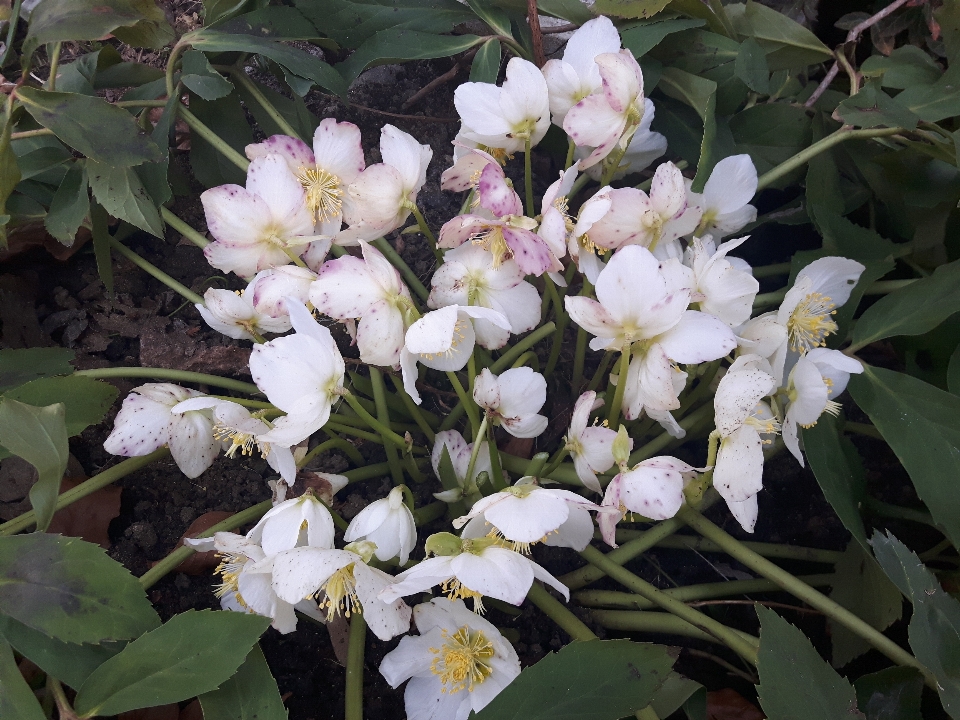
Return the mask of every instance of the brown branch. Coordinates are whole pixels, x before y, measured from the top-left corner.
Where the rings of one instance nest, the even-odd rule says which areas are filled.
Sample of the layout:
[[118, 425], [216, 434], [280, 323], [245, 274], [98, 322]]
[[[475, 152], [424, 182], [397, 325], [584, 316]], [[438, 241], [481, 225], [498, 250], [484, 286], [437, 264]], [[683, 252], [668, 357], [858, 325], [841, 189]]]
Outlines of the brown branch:
[[543, 48], [543, 43], [542, 32], [539, 21], [539, 17], [536, 0], [527, 0], [528, 21], [532, 35], [534, 61], [538, 68], [542, 68], [545, 63], [545, 56]]
[[579, 26], [572, 23], [566, 24], [541, 28], [541, 34], [556, 34], [575, 31]]
[[324, 93], [318, 93], [326, 97], [341, 102], [349, 109], [353, 108], [358, 110], [382, 115], [399, 119], [405, 120], [425, 122], [448, 123], [456, 123], [460, 122], [460, 118], [439, 118], [427, 116], [399, 114], [386, 111], [350, 102], [346, 102], [337, 96]]
[[401, 110], [406, 110], [438, 87], [456, 78], [465, 63], [471, 59], [476, 55], [477, 49], [474, 49], [466, 54], [447, 72], [435, 78], [418, 91], [401, 105]]

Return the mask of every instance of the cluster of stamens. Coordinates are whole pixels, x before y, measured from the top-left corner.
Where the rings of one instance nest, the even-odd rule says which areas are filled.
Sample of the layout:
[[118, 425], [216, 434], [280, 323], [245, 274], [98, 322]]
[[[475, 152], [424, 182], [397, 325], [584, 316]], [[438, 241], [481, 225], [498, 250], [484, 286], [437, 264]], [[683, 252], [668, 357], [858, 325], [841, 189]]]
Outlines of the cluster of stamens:
[[327, 622], [331, 621], [338, 615], [343, 614], [345, 618], [350, 618], [352, 613], [362, 613], [362, 607], [356, 592], [356, 582], [353, 570], [353, 563], [334, 572], [320, 588], [322, 597], [318, 603], [319, 609], [327, 609]]
[[213, 435], [216, 440], [223, 442], [227, 441], [231, 443], [225, 454], [228, 458], [233, 458], [239, 449], [241, 456], [251, 456], [255, 448], [259, 450], [262, 456], [266, 457], [269, 453], [269, 444], [260, 442], [255, 436], [227, 426], [218, 422], [213, 428]]
[[301, 167], [296, 172], [297, 178], [306, 191], [306, 202], [316, 220], [326, 220], [340, 215], [342, 210], [342, 200], [343, 192], [340, 179], [336, 176], [322, 169], [315, 167], [311, 168]]
[[787, 326], [790, 338], [791, 348], [794, 352], [804, 353], [811, 349], [825, 345], [825, 337], [837, 331], [838, 326], [832, 317], [836, 312], [836, 306], [831, 298], [820, 293], [814, 292], [806, 296], [795, 308], [788, 319]]
[[450, 347], [446, 350], [440, 353], [424, 353], [422, 356], [429, 360], [433, 360], [438, 357], [443, 356], [450, 357], [461, 342], [465, 339], [466, 321], [458, 319], [455, 324], [452, 335]]
[[464, 586], [456, 577], [444, 581], [440, 585], [441, 590], [450, 600], [473, 599], [473, 611], [478, 614], [483, 614], [485, 610], [482, 600], [482, 593], [470, 589]]
[[445, 629], [441, 634], [446, 641], [441, 648], [430, 648], [430, 652], [436, 655], [431, 664], [431, 672], [439, 676], [443, 685], [443, 693], [455, 693], [463, 690], [472, 691], [475, 685], [483, 682], [493, 671], [491, 661], [495, 654], [494, 646], [480, 630], [472, 630], [469, 626], [463, 626], [450, 636]]

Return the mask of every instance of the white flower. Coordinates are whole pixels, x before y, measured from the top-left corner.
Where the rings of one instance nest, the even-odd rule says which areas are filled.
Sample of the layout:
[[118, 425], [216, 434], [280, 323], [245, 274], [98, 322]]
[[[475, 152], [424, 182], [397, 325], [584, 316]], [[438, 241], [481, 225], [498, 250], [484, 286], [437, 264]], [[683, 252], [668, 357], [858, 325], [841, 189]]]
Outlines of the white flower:
[[614, 194], [619, 191], [604, 186], [581, 206], [576, 222], [569, 231], [568, 244], [570, 255], [579, 269], [591, 284], [595, 285], [604, 265], [597, 256], [606, 254], [608, 248], [597, 245], [590, 237], [590, 229], [613, 208]]
[[450, 305], [426, 314], [406, 329], [405, 344], [401, 352], [400, 358], [404, 387], [409, 396], [419, 405], [421, 401], [415, 384], [417, 379], [416, 362], [436, 370], [456, 371], [465, 367], [477, 341], [472, 319], [484, 319], [503, 329], [510, 330], [510, 322], [502, 313], [482, 307]]
[[543, 76], [535, 64], [514, 56], [508, 63], [506, 69], [506, 79], [501, 87], [489, 83], [471, 82], [462, 84], [455, 89], [454, 102], [463, 124], [462, 135], [467, 139], [489, 148], [499, 148], [511, 153], [523, 150], [527, 139], [533, 147], [541, 140], [550, 125], [548, 89]]
[[758, 181], [757, 171], [749, 155], [744, 154], [726, 157], [716, 164], [701, 193], [692, 199], [703, 211], [697, 231], [698, 235], [710, 234], [718, 239], [737, 232], [757, 218], [757, 209], [749, 203], [757, 191]]
[[[468, 514], [453, 521], [454, 527], [460, 528], [467, 524], [462, 537], [471, 539], [485, 535], [489, 532], [482, 524], [488, 524], [519, 551], [528, 553], [530, 544], [541, 542], [551, 545], [583, 550], [593, 537], [593, 523], [588, 511], [600, 511], [601, 507], [570, 491], [539, 487], [533, 478], [521, 478], [517, 483], [503, 491], [485, 497], [475, 503]], [[479, 520], [481, 524], [476, 534], [467, 531], [471, 525], [477, 525]]]
[[622, 47], [619, 32], [608, 17], [600, 16], [585, 23], [571, 35], [564, 49], [562, 59], [551, 59], [541, 68], [549, 90], [549, 102], [553, 123], [561, 127], [569, 110], [583, 99], [603, 89], [599, 66], [594, 59], [602, 53], [618, 53]]
[[787, 384], [783, 391], [787, 399], [782, 431], [784, 443], [803, 467], [804, 463], [797, 435], [797, 426], [808, 427], [815, 425], [821, 414], [825, 412], [837, 416], [842, 406], [831, 399], [844, 390], [850, 375], [862, 373], [864, 368], [859, 361], [834, 350], [821, 349], [815, 354], [811, 351], [798, 359], [789, 376]]
[[382, 163], [368, 167], [348, 186], [343, 204], [343, 217], [350, 227], [336, 236], [335, 243], [342, 245], [354, 245], [360, 240], [373, 240], [402, 225], [410, 213], [410, 208], [416, 201], [416, 197], [426, 180], [427, 168], [432, 157], [432, 151], [429, 146], [420, 144], [414, 137], [388, 124], [382, 128], [380, 142]]
[[381, 592], [380, 597], [384, 602], [391, 602], [398, 598], [425, 591], [437, 585], [452, 599], [473, 598], [476, 611], [482, 609], [482, 596], [489, 596], [514, 605], [522, 604], [535, 578], [555, 588], [568, 599], [569, 590], [538, 564], [518, 552], [502, 547], [499, 541], [492, 538], [462, 539], [448, 533], [438, 533], [427, 539], [426, 549], [428, 553], [444, 553], [426, 559], [395, 577], [394, 582]]
[[535, 328], [540, 323], [541, 300], [536, 288], [524, 280], [524, 273], [513, 260], [505, 260], [496, 268], [492, 254], [478, 245], [467, 243], [445, 253], [443, 263], [432, 276], [430, 295], [427, 302], [429, 307], [436, 308], [452, 305], [476, 305], [500, 312], [508, 319], [511, 329], [507, 330], [484, 319], [477, 319], [473, 322], [478, 343], [488, 349], [499, 349], [507, 343], [510, 333], [520, 334]]
[[211, 465], [219, 452], [220, 446], [213, 433], [213, 423], [209, 411], [201, 410], [175, 415], [171, 410], [181, 401], [194, 397], [200, 397], [201, 393], [169, 383], [148, 383], [136, 388], [128, 394], [114, 422], [114, 428], [104, 443], [104, 449], [111, 454], [127, 457], [137, 457], [147, 455], [164, 446], [169, 447], [172, 457], [182, 472], [189, 478], [196, 478]]
[[345, 368], [342, 357], [329, 331], [317, 323], [305, 306], [291, 298], [286, 303], [295, 333], [254, 347], [249, 362], [252, 378], [271, 403], [288, 414], [273, 421], [273, 428], [260, 439], [264, 441], [290, 447], [299, 443], [327, 423], [333, 401], [341, 393]]
[[615, 526], [627, 512], [637, 513], [652, 520], [664, 520], [674, 517], [684, 502], [684, 483], [696, 476], [697, 469], [673, 457], [663, 456], [648, 459], [628, 470], [623, 470], [608, 484], [601, 506], [612, 508], [620, 512], [598, 514], [598, 522], [604, 541], [615, 547]]
[[777, 321], [777, 311], [772, 311], [750, 319], [736, 331], [739, 351], [749, 354], [755, 354], [772, 362], [773, 357], [779, 348], [783, 347], [787, 343], [788, 337], [787, 328]]
[[740, 326], [750, 319], [753, 301], [759, 290], [759, 283], [750, 272], [744, 270], [727, 258], [727, 254], [745, 242], [749, 236], [726, 242], [715, 248], [712, 240], [695, 238], [688, 249], [690, 266], [692, 270], [692, 302], [698, 303], [700, 311], [716, 316], [732, 327]]
[[256, 312], [279, 321], [283, 320], [286, 325], [282, 332], [290, 330], [289, 315], [285, 303], [285, 298], [292, 297], [305, 305], [309, 300], [309, 288], [317, 276], [311, 270], [294, 265], [287, 265], [262, 271], [255, 276], [248, 286], [244, 293], [250, 299]]
[[[478, 452], [474, 467], [473, 477], [467, 478], [469, 463], [473, 448], [473, 443], [467, 444], [461, 434], [455, 430], [437, 432], [431, 456], [431, 463], [437, 478], [442, 480], [440, 469], [444, 448], [449, 455], [457, 482], [462, 490], [454, 499], [460, 499], [464, 494], [469, 495], [477, 492], [476, 477], [485, 472], [489, 475], [492, 471], [492, 467], [488, 442], [484, 439]], [[442, 500], [445, 493], [437, 493], [437, 497]]]
[[205, 258], [215, 268], [247, 277], [265, 269], [289, 263], [288, 251], [296, 255], [303, 254], [307, 244], [315, 239], [313, 217], [307, 205], [305, 192], [281, 156], [272, 153], [254, 159], [248, 168], [245, 188], [237, 185], [225, 185], [210, 189], [201, 194], [208, 230], [216, 240], [204, 249]]
[[779, 426], [761, 399], [773, 393], [777, 385], [768, 363], [758, 355], [742, 355], [733, 363], [719, 382], [715, 397], [715, 424], [720, 438], [713, 478], [713, 484], [747, 532], [752, 532], [757, 515], [746, 512], [741, 504], [751, 499], [761, 490], [764, 458], [763, 447], [779, 430]]
[[375, 554], [378, 560], [385, 561], [398, 557], [401, 566], [407, 563], [411, 550], [416, 546], [417, 532], [413, 514], [404, 502], [402, 487], [394, 487], [387, 497], [370, 503], [354, 517], [345, 531], [344, 538], [346, 542], [365, 540], [376, 544]]
[[384, 588], [389, 585], [393, 577], [366, 564], [373, 551], [373, 543], [353, 543], [343, 550], [314, 547], [301, 547], [281, 552], [273, 559], [273, 588], [280, 599], [292, 602], [321, 593], [320, 609], [327, 609], [327, 622], [341, 614], [348, 617], [353, 613], [362, 613], [366, 623], [379, 639], [388, 640], [407, 631], [410, 623], [411, 610], [402, 600], [382, 601], [379, 596]]
[[197, 303], [195, 307], [210, 327], [231, 338], [260, 341], [262, 333], [283, 333], [290, 329], [289, 319], [285, 317], [275, 318], [257, 311], [252, 301], [249, 285], [246, 290], [239, 292], [223, 289], [210, 288], [204, 292], [204, 303]]
[[[615, 180], [623, 177], [631, 173], [637, 173], [647, 168], [652, 162], [666, 153], [667, 147], [667, 138], [659, 133], [651, 130], [651, 124], [655, 117], [655, 107], [653, 101], [646, 97], [644, 101], [644, 111], [640, 123], [619, 163], [618, 169], [613, 175], [611, 179]], [[585, 173], [593, 179], [599, 182], [602, 176], [603, 164], [595, 164], [586, 169]], [[592, 153], [593, 147], [586, 146], [576, 149], [575, 157], [578, 161], [587, 157]]]
[[444, 171], [441, 176], [441, 190], [460, 192], [476, 188], [478, 180], [487, 164], [498, 164], [498, 160], [493, 155], [476, 147], [471, 147], [476, 143], [464, 142], [459, 134], [453, 142], [454, 146], [454, 165]]
[[406, 715], [410, 720], [465, 720], [471, 711], [479, 712], [520, 673], [520, 664], [516, 652], [495, 626], [467, 609], [462, 602], [437, 598], [414, 607], [413, 615], [420, 636], [404, 636], [397, 647], [385, 656], [379, 670], [390, 686], [396, 688], [409, 679], [404, 695]]
[[260, 544], [266, 554], [271, 555], [300, 546], [327, 548], [333, 548], [335, 531], [332, 517], [327, 506], [309, 491], [302, 496], [283, 501], [272, 507], [248, 533], [247, 537], [252, 541]]
[[[612, 451], [612, 445], [617, 433], [609, 427], [588, 424], [591, 412], [598, 406], [595, 391], [587, 391], [579, 397], [574, 407], [569, 430], [565, 439], [565, 446], [572, 458], [578, 477], [585, 486], [598, 493], [602, 490], [596, 475], [612, 468], [615, 463]], [[633, 449], [633, 440], [629, 439], [629, 450]]]
[[515, 437], [524, 438], [532, 438], [541, 434], [547, 428], [548, 418], [537, 413], [546, 402], [546, 381], [542, 375], [527, 367], [510, 368], [497, 377], [485, 367], [475, 380], [473, 396], [475, 402], [486, 411], [487, 415], [494, 423], [502, 426], [504, 430]]

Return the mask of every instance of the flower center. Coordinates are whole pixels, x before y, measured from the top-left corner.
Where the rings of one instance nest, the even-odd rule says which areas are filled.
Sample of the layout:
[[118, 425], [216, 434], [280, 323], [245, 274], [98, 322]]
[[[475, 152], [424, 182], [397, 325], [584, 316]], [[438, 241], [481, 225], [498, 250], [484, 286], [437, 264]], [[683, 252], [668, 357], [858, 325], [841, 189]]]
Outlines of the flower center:
[[664, 221], [660, 214], [652, 209], [646, 210], [641, 218], [641, 224], [644, 230], [646, 230], [650, 237], [648, 248], [653, 251], [661, 238]]
[[478, 614], [483, 614], [485, 610], [482, 600], [482, 593], [466, 588], [455, 576], [441, 583], [440, 586], [441, 591], [446, 594], [450, 600], [454, 600], [471, 598], [473, 601], [473, 611]]
[[836, 313], [836, 305], [830, 297], [815, 292], [808, 295], [796, 306], [787, 322], [787, 327], [790, 338], [792, 350], [804, 354], [810, 349], [825, 345], [825, 337], [837, 331], [838, 326], [831, 316]]
[[252, 434], [246, 433], [219, 422], [213, 426], [213, 436], [218, 441], [231, 443], [225, 454], [228, 458], [233, 458], [239, 449], [241, 456], [252, 456], [255, 446], [260, 452], [262, 457], [266, 458], [270, 450], [269, 443], [262, 443]]
[[222, 582], [214, 587], [216, 597], [221, 598], [233, 592], [241, 606], [247, 607], [238, 591], [238, 581], [243, 567], [248, 559], [245, 555], [239, 554], [224, 553], [219, 555], [221, 561], [213, 573], [221, 575]]
[[582, 234], [577, 240], [578, 243], [582, 250], [587, 252], [594, 253], [601, 256], [605, 255], [608, 251], [608, 249], [599, 246], [589, 238], [587, 234]]
[[[758, 433], [765, 435], [779, 434], [781, 429], [780, 424], [775, 418], [761, 418], [755, 415], [750, 415], [743, 423], [756, 429]], [[765, 439], [762, 444], [769, 444], [773, 441], [769, 439]]]
[[501, 166], [505, 165], [507, 160], [513, 158], [513, 154], [508, 154], [505, 149], [499, 148], [493, 148], [480, 144], [479, 144], [477, 149], [485, 152], [495, 159]]
[[452, 356], [454, 351], [458, 346], [466, 337], [466, 320], [458, 318], [453, 329], [449, 348], [438, 353], [422, 353], [421, 355], [428, 360], [433, 360], [440, 356]]
[[340, 178], [318, 167], [309, 168], [301, 166], [296, 173], [297, 178], [306, 191], [306, 202], [316, 220], [326, 220], [341, 214], [343, 189], [342, 190]]
[[327, 622], [342, 613], [348, 619], [352, 613], [362, 613], [362, 607], [356, 592], [356, 582], [353, 570], [354, 564], [352, 563], [333, 573], [320, 588], [320, 592], [324, 594], [324, 598], [318, 604], [320, 609], [327, 609]]
[[443, 684], [443, 693], [455, 693], [463, 690], [472, 691], [475, 685], [482, 682], [493, 673], [491, 661], [495, 654], [494, 646], [481, 631], [472, 629], [466, 625], [459, 628], [452, 636], [443, 631], [443, 636], [446, 641], [441, 648], [430, 648], [430, 652], [436, 655], [431, 664], [431, 672], [439, 676]]
[[513, 256], [512, 251], [506, 243], [501, 226], [495, 225], [490, 229], [477, 235], [472, 240], [473, 244], [481, 246], [485, 250], [489, 250], [493, 257], [493, 261], [492, 265], [494, 269], [498, 269], [504, 260], [510, 260]]

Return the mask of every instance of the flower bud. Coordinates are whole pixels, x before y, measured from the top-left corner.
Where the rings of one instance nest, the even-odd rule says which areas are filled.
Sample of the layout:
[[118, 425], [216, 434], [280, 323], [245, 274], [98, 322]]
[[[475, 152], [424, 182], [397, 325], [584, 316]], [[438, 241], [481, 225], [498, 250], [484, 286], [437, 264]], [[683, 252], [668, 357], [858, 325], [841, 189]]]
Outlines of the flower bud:
[[614, 459], [618, 466], [623, 466], [628, 463], [631, 445], [631, 441], [624, 425], [620, 425], [617, 435], [612, 444], [612, 454]]
[[425, 548], [427, 555], [450, 556], [459, 555], [462, 551], [462, 543], [461, 539], [451, 533], [443, 532], [434, 534], [428, 537], [425, 543]]

